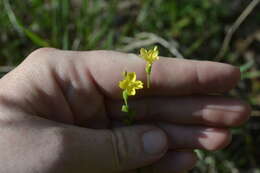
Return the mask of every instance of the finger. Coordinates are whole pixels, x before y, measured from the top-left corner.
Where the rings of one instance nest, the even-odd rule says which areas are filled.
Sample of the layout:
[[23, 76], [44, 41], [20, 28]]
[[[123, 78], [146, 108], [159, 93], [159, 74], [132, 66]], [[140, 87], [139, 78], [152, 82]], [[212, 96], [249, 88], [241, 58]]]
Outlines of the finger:
[[172, 149], [201, 149], [213, 151], [211, 150], [217, 150], [221, 149], [225, 147], [229, 144], [231, 140], [231, 136], [230, 132], [226, 129], [222, 128], [210, 128], [198, 126], [183, 126], [175, 125], [164, 123], [159, 123], [158, 125], [160, 128], [164, 130], [168, 137], [169, 143], [169, 148]]
[[64, 149], [66, 152], [66, 157], [70, 159], [76, 161], [69, 164], [76, 164], [81, 165], [82, 170], [89, 171], [94, 173], [107, 172], [124, 172], [149, 165], [160, 159], [164, 155], [167, 150], [167, 140], [166, 136], [162, 130], [154, 126], [138, 125], [139, 126], [134, 126], [115, 129], [113, 132], [108, 130], [95, 130], [76, 128], [67, 129], [64, 134], [65, 134], [65, 138], [68, 142]]
[[[19, 172], [19, 167], [24, 172], [28, 172], [28, 170], [51, 170], [54, 172], [76, 172], [80, 173], [87, 172], [96, 173], [109, 172], [121, 172], [149, 165], [160, 159], [167, 152], [167, 138], [164, 132], [159, 128], [155, 126], [141, 125], [115, 129], [113, 130], [96, 130], [78, 127], [47, 120], [36, 116], [25, 114], [19, 110], [17, 110], [1, 107], [1, 111], [5, 111], [1, 115], [1, 119], [0, 123], [1, 127], [4, 132], [0, 137], [0, 145], [1, 151], [0, 160], [3, 164], [0, 168], [0, 172]], [[8, 164], [8, 160], [12, 164]]]
[[[168, 145], [169, 149], [177, 150], [184, 149], [200, 149], [212, 151], [221, 149], [227, 146], [231, 141], [232, 137], [230, 132], [225, 128], [218, 128], [199, 126], [186, 126], [166, 123], [160, 122], [154, 123], [165, 132], [168, 138]], [[113, 121], [113, 127], [123, 127], [125, 126], [122, 122], [118, 121]]]
[[197, 158], [195, 154], [191, 151], [170, 151], [172, 152], [168, 152], [159, 162], [157, 162], [151, 166], [141, 169], [141, 172], [144, 173], [151, 173], [149, 172], [156, 173], [175, 173], [186, 172], [192, 169], [195, 165], [197, 161]]
[[189, 152], [188, 151], [184, 152], [173, 152], [167, 153], [167, 154], [160, 162], [155, 164], [154, 167], [155, 173], [176, 173], [189, 171], [191, 169], [195, 166], [197, 160], [196, 156], [193, 152]]
[[[184, 97], [169, 97], [165, 98], [159, 97], [147, 98], [131, 100], [130, 102], [130, 108], [135, 111], [135, 117], [137, 121], [164, 121], [173, 123], [190, 124], [197, 124], [215, 126], [236, 126], [246, 121], [249, 117], [251, 110], [250, 106], [240, 100], [236, 99], [217, 96], [188, 96]], [[113, 101], [109, 100], [107, 103], [107, 111], [110, 116], [114, 119], [121, 120], [125, 115], [121, 110], [122, 102], [118, 101]]]
[[[155, 62], [152, 69], [152, 88], [148, 90], [144, 89], [142, 92], [147, 95], [179, 95], [199, 93], [220, 93], [228, 91], [235, 86], [240, 78], [240, 70], [230, 65], [220, 63], [204, 61], [195, 61], [179, 59], [165, 58], [161, 58], [160, 60]], [[146, 81], [145, 62], [137, 56], [132, 54], [127, 54], [109, 51], [91, 51], [93, 52], [81, 53], [82, 61], [87, 61], [87, 65], [92, 76], [99, 88], [108, 96], [112, 98], [121, 98], [120, 89], [117, 84], [122, 78], [121, 74], [123, 71], [136, 72], [138, 80]]]

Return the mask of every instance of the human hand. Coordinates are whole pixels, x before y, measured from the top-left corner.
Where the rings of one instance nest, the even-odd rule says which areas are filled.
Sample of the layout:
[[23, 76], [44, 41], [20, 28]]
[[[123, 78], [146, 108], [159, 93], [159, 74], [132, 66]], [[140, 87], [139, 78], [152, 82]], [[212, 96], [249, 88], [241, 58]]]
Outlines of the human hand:
[[121, 74], [124, 70], [136, 72], [139, 80], [145, 81], [145, 61], [132, 54], [127, 54], [110, 51], [91, 51], [87, 52], [65, 51], [47, 48], [43, 48], [34, 52], [19, 66], [0, 80], [0, 126], [1, 130], [0, 141], [0, 172], [10, 173], [14, 172], [27, 173], [54, 173], [85, 172], [98, 173], [127, 172], [135, 173], [137, 168], [142, 168], [142, 173], [149, 172], [171, 173], [187, 171], [195, 165], [196, 159], [192, 149], [216, 150], [225, 147], [230, 141], [229, 127], [238, 125], [246, 121], [250, 113], [250, 107], [238, 99], [228, 98], [218, 95], [231, 89], [236, 85], [240, 77], [240, 73], [238, 69], [229, 65], [219, 63], [163, 58], [153, 64], [152, 79], [152, 88], [141, 90], [136, 97], [129, 101], [130, 105], [136, 112], [136, 125], [130, 126], [123, 126], [120, 122], [124, 114], [120, 111], [122, 103], [120, 89], [117, 84], [122, 78]]

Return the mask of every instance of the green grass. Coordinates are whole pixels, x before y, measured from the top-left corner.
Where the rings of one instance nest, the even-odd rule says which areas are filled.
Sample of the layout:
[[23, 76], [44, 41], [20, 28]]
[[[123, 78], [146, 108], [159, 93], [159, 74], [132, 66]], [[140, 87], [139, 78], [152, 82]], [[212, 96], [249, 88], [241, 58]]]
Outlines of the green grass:
[[[51, 0], [47, 1], [39, 0], [29, 0], [25, 1], [17, 0], [0, 0], [0, 43], [1, 47], [0, 54], [0, 65], [5, 66], [15, 66], [21, 62], [29, 53], [38, 48], [48, 46], [62, 49], [77, 50], [107, 49], [116, 50], [122, 50], [131, 43], [132, 38], [137, 39], [137, 35], [143, 32], [152, 33], [164, 39], [170, 44], [175, 46], [182, 55], [187, 59], [214, 60], [222, 44], [226, 31], [227, 27], [233, 23], [250, 1], [230, 0], [231, 1], [220, 0], [112, 0], [108, 1], [102, 0], [83, 0], [80, 6], [73, 5], [70, 0]], [[241, 172], [248, 170], [252, 172], [258, 168], [260, 155], [257, 147], [260, 143], [260, 125], [258, 117], [254, 117], [247, 125], [233, 130], [234, 132], [234, 140], [228, 148], [222, 151], [211, 153], [200, 151], [201, 160], [193, 172], [233, 172], [237, 170]], [[256, 105], [260, 103], [259, 63], [256, 58], [259, 54], [259, 41], [255, 40], [242, 53], [236, 44], [242, 43], [254, 33], [260, 27], [260, 14], [255, 10], [241, 26], [235, 34], [230, 46], [224, 57], [221, 61], [240, 66], [243, 73], [243, 79], [237, 88], [231, 92], [231, 95], [245, 99], [251, 104]], [[170, 50], [158, 43], [160, 51], [163, 56], [173, 56]], [[134, 47], [131, 52], [136, 53], [140, 47]], [[248, 57], [248, 53], [253, 53], [253, 57]], [[139, 38], [140, 42], [145, 38]]]

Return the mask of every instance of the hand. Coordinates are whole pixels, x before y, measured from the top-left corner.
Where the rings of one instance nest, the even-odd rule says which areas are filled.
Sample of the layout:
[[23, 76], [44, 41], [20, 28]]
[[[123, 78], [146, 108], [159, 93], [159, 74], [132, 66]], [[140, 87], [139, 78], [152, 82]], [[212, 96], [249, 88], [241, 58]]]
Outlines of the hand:
[[132, 54], [127, 54], [110, 51], [92, 51], [86, 52], [64, 51], [48, 48], [43, 48], [34, 52], [20, 65], [0, 80], [0, 126], [1, 130], [0, 141], [0, 172], [11, 173], [15, 172], [26, 173], [67, 173], [72, 172], [83, 173], [88, 172], [92, 173], [133, 172], [138, 168], [142, 168], [142, 173], [155, 171], [154, 173], [182, 172], [190, 169], [196, 164], [196, 158], [192, 150], [197, 148], [208, 150], [215, 150], [223, 148], [229, 143], [231, 138], [228, 128], [246, 122], [250, 113], [250, 107], [238, 99], [222, 97], [220, 93], [226, 92], [233, 88], [239, 80], [240, 74], [238, 69], [229, 65], [212, 62], [162, 58], [153, 65], [152, 78], [152, 88], [140, 90], [137, 97], [130, 99], [130, 105], [136, 112], [136, 125], [130, 126], [123, 126], [120, 122], [124, 116], [120, 110], [123, 103], [120, 89], [117, 84], [122, 78], [121, 73], [125, 70], [136, 73], [139, 80], [145, 81], [145, 61]]

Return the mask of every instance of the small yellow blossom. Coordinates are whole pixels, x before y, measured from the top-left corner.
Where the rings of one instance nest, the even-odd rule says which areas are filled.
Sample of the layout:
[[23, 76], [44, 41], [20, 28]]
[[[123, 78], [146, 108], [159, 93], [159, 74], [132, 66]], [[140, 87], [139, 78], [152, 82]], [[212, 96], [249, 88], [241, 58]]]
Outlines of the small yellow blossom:
[[140, 53], [140, 57], [144, 59], [144, 61], [145, 59], [147, 63], [151, 65], [155, 62], [153, 61], [159, 60], [159, 55], [158, 57], [159, 53], [158, 48], [156, 45], [153, 49], [147, 50], [143, 48], [141, 48]]
[[124, 105], [122, 105], [122, 109], [121, 110], [126, 113], [127, 113], [127, 115], [124, 120], [124, 122], [128, 125], [129, 125], [133, 124], [134, 120], [134, 111], [129, 108], [128, 101], [128, 96], [132, 96], [136, 94], [136, 89], [141, 89], [143, 88], [143, 84], [141, 81], [137, 80], [136, 79], [136, 73], [134, 72], [129, 72], [131, 73], [125, 72], [123, 74], [124, 79], [123, 80], [118, 83], [120, 84], [118, 84], [121, 89], [123, 89], [122, 98], [123, 96], [124, 101]]
[[125, 90], [128, 95], [131, 96], [135, 95], [136, 93], [135, 89], [142, 89], [143, 87], [143, 83], [141, 81], [137, 80], [136, 79], [136, 73], [134, 72], [129, 72], [131, 73], [125, 72], [124, 75], [124, 80], [120, 81], [119, 83], [119, 87], [124, 90]]
[[159, 60], [159, 55], [158, 57], [159, 53], [158, 48], [156, 45], [153, 49], [147, 50], [143, 48], [140, 49], [140, 57], [144, 59], [147, 63], [146, 62], [146, 66], [145, 70], [147, 74], [147, 88], [150, 88], [151, 78], [152, 64], [157, 60]]

